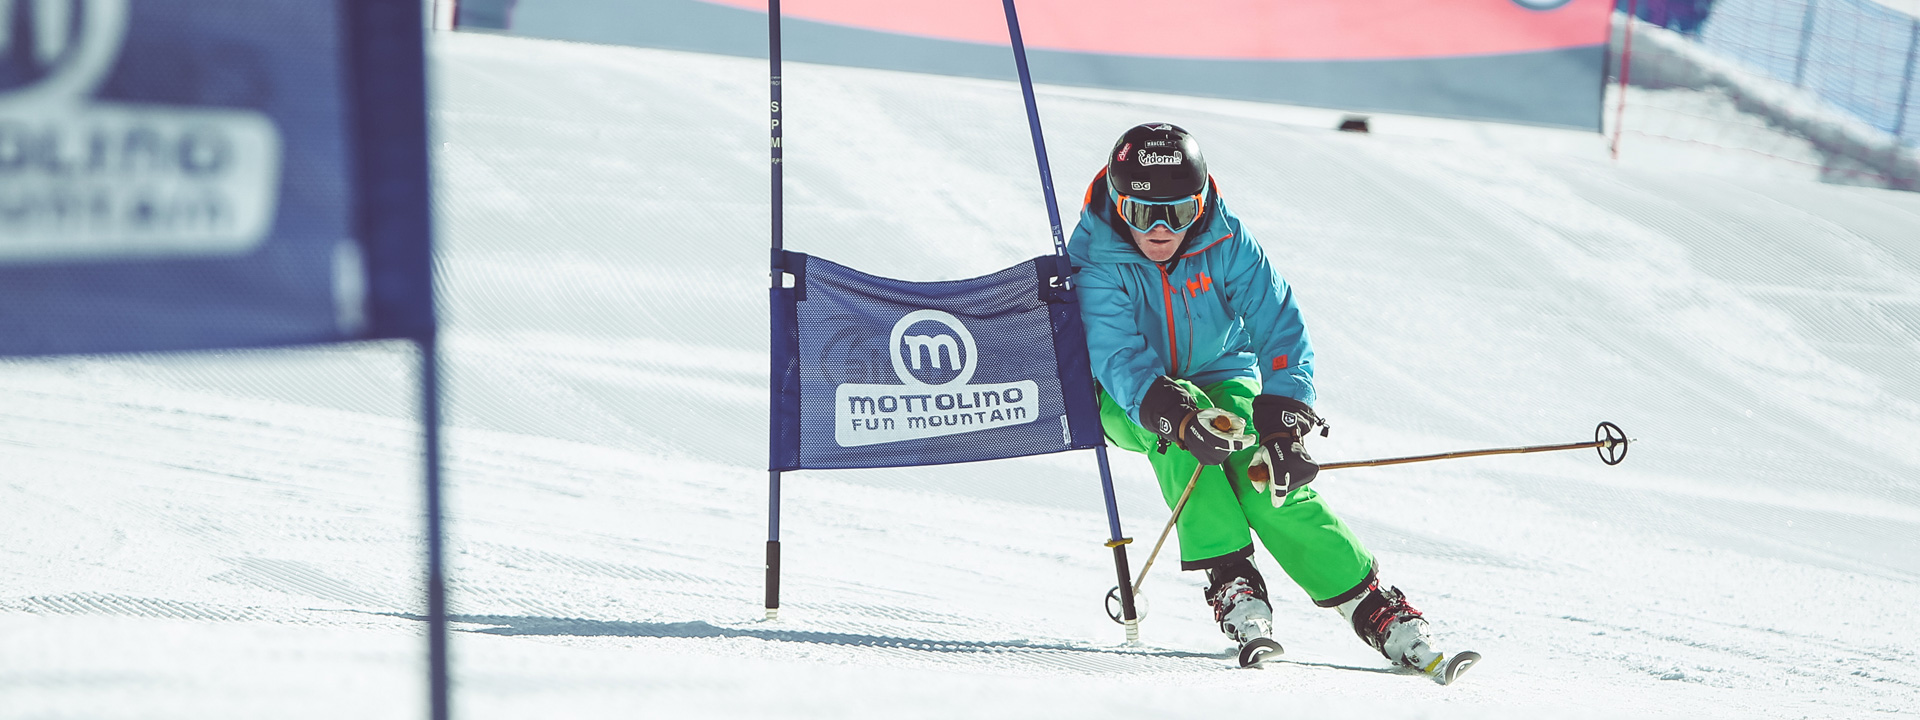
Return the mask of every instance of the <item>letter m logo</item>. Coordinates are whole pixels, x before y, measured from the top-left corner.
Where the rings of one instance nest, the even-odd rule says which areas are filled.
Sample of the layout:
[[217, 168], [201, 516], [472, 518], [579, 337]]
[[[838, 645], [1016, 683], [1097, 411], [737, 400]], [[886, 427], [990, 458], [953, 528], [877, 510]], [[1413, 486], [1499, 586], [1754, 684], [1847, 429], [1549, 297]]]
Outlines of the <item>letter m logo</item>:
[[38, 81], [51, 72], [76, 42], [82, 15], [78, 0], [0, 0], [0, 93]]
[[926, 357], [927, 363], [937, 368], [951, 369], [960, 367], [960, 354], [958, 342], [952, 335], [941, 334], [932, 336], [922, 335], [909, 335], [902, 338], [903, 348], [907, 353], [912, 368], [917, 370], [923, 367], [922, 358], [923, 352]]

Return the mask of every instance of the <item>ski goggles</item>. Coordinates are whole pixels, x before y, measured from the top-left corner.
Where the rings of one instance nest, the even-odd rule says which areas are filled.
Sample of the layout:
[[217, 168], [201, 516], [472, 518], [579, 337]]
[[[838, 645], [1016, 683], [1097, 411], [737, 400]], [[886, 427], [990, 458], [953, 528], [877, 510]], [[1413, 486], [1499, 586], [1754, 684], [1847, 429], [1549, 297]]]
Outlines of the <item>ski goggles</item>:
[[1204, 199], [1205, 187], [1202, 192], [1188, 197], [1166, 200], [1145, 200], [1115, 193], [1116, 212], [1123, 221], [1135, 230], [1144, 233], [1151, 231], [1155, 226], [1164, 225], [1176, 233], [1184, 231], [1194, 224], [1204, 211]]

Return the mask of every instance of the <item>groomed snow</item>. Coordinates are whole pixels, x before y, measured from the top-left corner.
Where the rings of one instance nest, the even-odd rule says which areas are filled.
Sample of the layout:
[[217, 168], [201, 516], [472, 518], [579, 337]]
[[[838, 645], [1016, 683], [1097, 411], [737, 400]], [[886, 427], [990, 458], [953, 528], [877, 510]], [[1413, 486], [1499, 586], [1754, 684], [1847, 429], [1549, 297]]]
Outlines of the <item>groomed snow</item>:
[[[1330, 472], [1315, 482], [1451, 646], [1478, 649], [1487, 659], [1455, 687], [1395, 675], [1329, 611], [1314, 607], [1265, 557], [1285, 659], [1266, 671], [1235, 671], [1193, 574], [1155, 567], [1142, 648], [1128, 648], [1100, 605], [1113, 580], [1094, 459], [1086, 453], [917, 470], [790, 473], [784, 486], [782, 619], [760, 620], [766, 509], [766, 62], [482, 35], [433, 34], [439, 248], [449, 381], [448, 494], [457, 717], [774, 717], [1853, 718], [1910, 715], [1920, 703], [1920, 361], [1920, 195], [1634, 163], [1612, 166], [1597, 135], [1382, 117], [1371, 136], [1332, 132], [1338, 113], [1084, 89], [1038, 89], [1066, 222], [1113, 136], [1136, 121], [1173, 120], [1199, 134], [1221, 187], [1295, 286], [1316, 336], [1321, 404], [1335, 431], [1312, 446], [1322, 461], [1588, 439], [1597, 421], [1613, 420], [1641, 441], [1618, 468], [1581, 451]], [[335, 349], [0, 362], [0, 509], [0, 718], [419, 717], [425, 710], [417, 433], [408, 347], [373, 345]], [[1005, 83], [789, 63], [785, 73], [787, 245], [884, 275], [917, 281], [978, 276], [1051, 249], [1018, 87]], [[1114, 454], [1119, 500], [1136, 567], [1168, 514], [1140, 457]]]

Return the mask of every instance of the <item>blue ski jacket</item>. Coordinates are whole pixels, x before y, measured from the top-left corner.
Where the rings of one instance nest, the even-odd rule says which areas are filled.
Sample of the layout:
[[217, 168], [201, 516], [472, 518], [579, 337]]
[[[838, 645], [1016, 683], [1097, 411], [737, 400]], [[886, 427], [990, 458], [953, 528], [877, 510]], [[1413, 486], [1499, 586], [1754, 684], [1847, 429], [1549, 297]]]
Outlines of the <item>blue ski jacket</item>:
[[1240, 376], [1260, 381], [1263, 393], [1294, 398], [1311, 406], [1315, 402], [1311, 343], [1292, 291], [1210, 181], [1204, 217], [1195, 224], [1175, 258], [1158, 265], [1145, 257], [1120, 225], [1103, 169], [1091, 184], [1068, 246], [1095, 379], [1139, 423], [1140, 404], [1153, 378], [1164, 375], [1203, 386]]

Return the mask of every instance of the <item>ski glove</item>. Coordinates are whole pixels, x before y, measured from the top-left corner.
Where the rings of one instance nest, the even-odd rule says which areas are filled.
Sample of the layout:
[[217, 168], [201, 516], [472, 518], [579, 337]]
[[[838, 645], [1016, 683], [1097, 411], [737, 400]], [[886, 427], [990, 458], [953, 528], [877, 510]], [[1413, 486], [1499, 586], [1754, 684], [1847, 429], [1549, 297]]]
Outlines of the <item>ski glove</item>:
[[1289, 493], [1313, 481], [1320, 467], [1304, 449], [1304, 437], [1321, 421], [1309, 406], [1295, 399], [1274, 395], [1264, 394], [1255, 398], [1253, 405], [1255, 427], [1261, 432], [1258, 450], [1248, 469], [1249, 479], [1257, 492], [1265, 492], [1270, 485], [1273, 489], [1272, 504], [1278, 508]]
[[1203, 465], [1217, 465], [1225, 462], [1231, 453], [1250, 447], [1255, 439], [1245, 432], [1246, 420], [1226, 411], [1215, 408], [1201, 409], [1189, 391], [1162, 375], [1151, 383], [1141, 403], [1141, 416], [1151, 430], [1162, 438], [1160, 452], [1164, 453], [1168, 444], [1175, 444], [1188, 451]]

